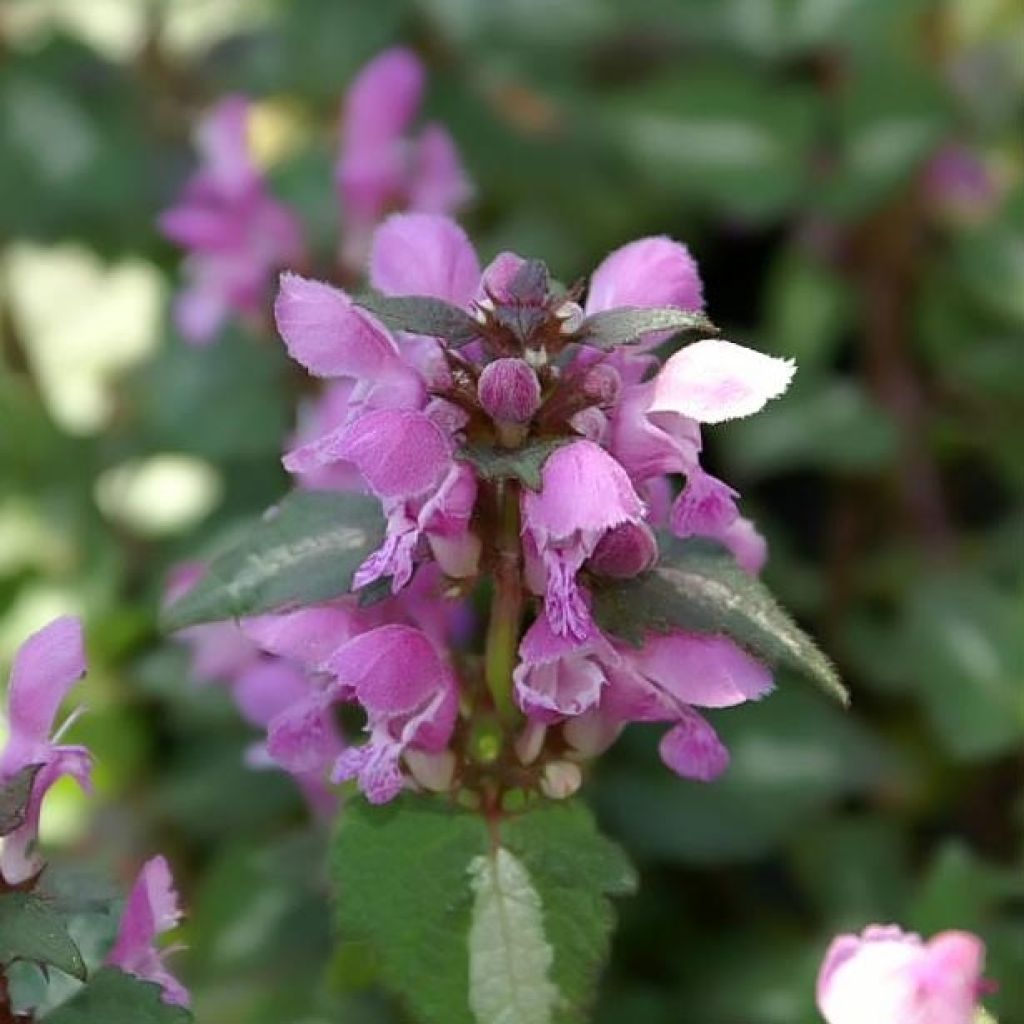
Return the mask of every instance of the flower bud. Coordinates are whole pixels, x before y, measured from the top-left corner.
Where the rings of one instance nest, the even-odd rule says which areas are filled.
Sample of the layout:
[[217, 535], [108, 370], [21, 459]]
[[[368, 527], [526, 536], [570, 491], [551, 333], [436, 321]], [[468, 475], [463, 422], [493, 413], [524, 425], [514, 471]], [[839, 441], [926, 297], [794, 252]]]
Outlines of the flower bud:
[[456, 765], [455, 755], [449, 750], [433, 753], [412, 749], [407, 749], [403, 758], [412, 777], [423, 789], [433, 792], [447, 792], [451, 789]]
[[478, 386], [478, 397], [483, 408], [495, 421], [522, 424], [529, 422], [539, 407], [541, 398], [540, 383], [533, 369], [524, 361], [514, 358], [500, 358], [487, 365], [481, 374]]
[[599, 444], [604, 440], [608, 430], [608, 420], [606, 415], [595, 406], [590, 406], [574, 414], [570, 420], [570, 426], [578, 433], [587, 439]]
[[594, 402], [603, 406], [610, 406], [615, 404], [620, 393], [622, 384], [621, 377], [615, 368], [606, 364], [598, 364], [590, 369], [586, 374], [583, 382], [583, 393]]
[[626, 522], [610, 530], [602, 537], [589, 561], [589, 567], [598, 574], [615, 578], [631, 578], [649, 569], [658, 558], [657, 540], [650, 528], [644, 523]]
[[584, 311], [576, 302], [566, 301], [555, 310], [555, 317], [561, 321], [560, 334], [573, 334], [578, 330], [584, 319]]
[[582, 783], [582, 772], [578, 765], [568, 761], [554, 761], [546, 765], [540, 781], [540, 788], [543, 794], [550, 799], [560, 800], [569, 798], [578, 791]]
[[518, 758], [523, 765], [528, 765], [534, 762], [540, 754], [543, 747], [547, 731], [547, 725], [540, 721], [528, 719], [523, 731], [515, 740], [515, 751]]

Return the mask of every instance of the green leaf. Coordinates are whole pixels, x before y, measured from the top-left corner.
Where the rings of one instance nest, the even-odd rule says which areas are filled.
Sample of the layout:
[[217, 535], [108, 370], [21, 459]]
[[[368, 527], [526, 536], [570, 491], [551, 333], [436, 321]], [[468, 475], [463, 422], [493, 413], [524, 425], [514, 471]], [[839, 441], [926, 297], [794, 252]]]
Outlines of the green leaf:
[[601, 627], [639, 647], [648, 632], [663, 633], [681, 630], [728, 635], [756, 657], [773, 666], [790, 669], [806, 677], [846, 705], [849, 696], [831, 662], [789, 616], [762, 583], [739, 568], [730, 553], [717, 544], [701, 539], [679, 540], [664, 533], [659, 537], [660, 559], [654, 570], [633, 579], [605, 583], [594, 588], [594, 612]]
[[338, 920], [347, 939], [369, 941], [376, 949], [383, 978], [403, 996], [414, 1013], [427, 1024], [493, 1024], [512, 1020], [526, 1024], [561, 1024], [584, 1019], [607, 948], [614, 916], [606, 896], [632, 892], [635, 877], [622, 852], [597, 833], [588, 811], [580, 804], [548, 804], [494, 824], [440, 801], [408, 796], [382, 808], [360, 803], [347, 810], [336, 838], [332, 869], [338, 889]]
[[21, 826], [26, 820], [27, 807], [35, 779], [43, 765], [39, 764], [26, 765], [0, 788], [0, 836], [5, 836]]
[[441, 338], [457, 349], [479, 337], [478, 325], [465, 311], [442, 300], [426, 296], [387, 296], [376, 293], [359, 296], [357, 303], [378, 318], [387, 328]]
[[539, 491], [541, 487], [543, 466], [552, 453], [574, 439], [570, 437], [536, 439], [519, 448], [505, 449], [483, 444], [468, 444], [456, 453], [456, 458], [470, 463], [482, 478], [489, 481], [504, 479], [517, 479], [530, 490]]
[[704, 314], [670, 307], [646, 308], [622, 307], [593, 314], [585, 319], [572, 339], [577, 342], [601, 349], [608, 350], [617, 346], [638, 343], [645, 335], [663, 331], [677, 331], [697, 332], [703, 336], [718, 335], [718, 330]]
[[69, 936], [65, 922], [48, 903], [33, 893], [14, 891], [0, 895], [0, 964], [6, 965], [16, 961], [27, 961], [56, 967], [68, 974], [83, 980], [87, 974], [79, 949]]
[[290, 494], [239, 541], [213, 561], [205, 575], [195, 587], [170, 606], [163, 615], [163, 627], [171, 632], [197, 623], [243, 616], [280, 608], [319, 603], [349, 592], [353, 574], [367, 555], [382, 543], [384, 526], [378, 501], [365, 495], [303, 491]]
[[77, 994], [45, 1017], [45, 1024], [190, 1024], [194, 1019], [191, 1013], [180, 1007], [163, 1002], [161, 987], [108, 966], [97, 972]]

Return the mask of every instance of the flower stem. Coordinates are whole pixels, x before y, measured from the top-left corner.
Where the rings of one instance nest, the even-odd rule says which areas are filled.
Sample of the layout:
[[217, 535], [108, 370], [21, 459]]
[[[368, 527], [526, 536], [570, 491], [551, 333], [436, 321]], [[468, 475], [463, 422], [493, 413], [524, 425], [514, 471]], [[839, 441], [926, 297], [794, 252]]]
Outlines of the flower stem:
[[522, 615], [523, 596], [521, 578], [521, 552], [518, 484], [506, 479], [496, 485], [497, 508], [496, 555], [494, 590], [485, 648], [485, 679], [497, 711], [506, 722], [517, 715], [512, 693], [512, 676], [516, 663]]

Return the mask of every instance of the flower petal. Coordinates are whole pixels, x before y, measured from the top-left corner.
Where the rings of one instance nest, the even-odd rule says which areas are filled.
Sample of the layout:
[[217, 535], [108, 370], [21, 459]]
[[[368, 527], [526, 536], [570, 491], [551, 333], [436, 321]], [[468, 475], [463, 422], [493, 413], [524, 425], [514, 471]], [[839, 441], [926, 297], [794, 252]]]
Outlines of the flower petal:
[[40, 743], [48, 740], [59, 706], [73, 685], [85, 674], [86, 668], [82, 623], [78, 618], [67, 616], [55, 620], [28, 638], [17, 651], [10, 679], [8, 711], [12, 735], [23, 742]]
[[412, 210], [425, 213], [448, 214], [455, 211], [472, 197], [473, 189], [461, 162], [455, 142], [446, 128], [437, 124], [430, 124], [425, 127], [420, 136], [416, 150], [410, 190], [409, 205]]
[[656, 236], [636, 240], [612, 252], [598, 267], [592, 276], [585, 309], [587, 314], [620, 307], [656, 307], [669, 306], [696, 311], [703, 309], [702, 285], [696, 263], [686, 246], [665, 236]]
[[703, 423], [716, 423], [755, 414], [771, 399], [779, 396], [786, 390], [795, 371], [794, 361], [770, 356], [724, 340], [703, 340], [685, 347], [670, 358], [656, 377], [653, 400], [647, 412], [675, 412]]
[[327, 284], [290, 273], [283, 273], [280, 278], [280, 287], [274, 306], [276, 324], [291, 357], [316, 376], [333, 377], [342, 376], [367, 379], [394, 372], [401, 364], [401, 357], [392, 337], [366, 313], [354, 305], [343, 291]]
[[773, 688], [772, 676], [768, 668], [741, 649], [728, 637], [677, 632], [666, 636], [648, 636], [642, 649], [632, 654], [632, 662], [640, 672], [677, 700], [686, 704], [714, 708], [728, 707], [763, 697]]
[[455, 221], [447, 217], [433, 214], [396, 214], [387, 219], [374, 235], [370, 261], [370, 280], [373, 287], [388, 295], [415, 295], [435, 297], [465, 308], [476, 293], [480, 278], [480, 269], [476, 253], [465, 232]]

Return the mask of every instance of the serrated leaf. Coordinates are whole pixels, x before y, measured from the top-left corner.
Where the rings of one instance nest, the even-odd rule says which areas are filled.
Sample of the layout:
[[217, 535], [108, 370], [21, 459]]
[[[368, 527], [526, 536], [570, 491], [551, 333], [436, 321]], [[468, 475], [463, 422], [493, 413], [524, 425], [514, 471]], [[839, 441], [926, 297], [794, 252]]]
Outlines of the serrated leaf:
[[505, 848], [499, 847], [489, 854], [475, 857], [468, 868], [474, 901], [469, 939], [469, 997], [470, 1007], [479, 1024], [501, 1024], [506, 1021], [515, 1021], [519, 1024], [550, 1024], [560, 994], [549, 977], [555, 953], [545, 934], [542, 901], [522, 863]]
[[[338, 919], [346, 939], [367, 939], [376, 949], [383, 979], [402, 996], [423, 1024], [494, 1024], [498, 1021], [562, 1024], [583, 1019], [609, 946], [613, 915], [607, 896], [631, 892], [636, 880], [622, 852], [597, 832], [589, 813], [581, 804], [549, 804], [490, 824], [481, 817], [423, 797], [406, 797], [384, 807], [356, 803], [345, 812], [335, 843], [332, 872], [338, 888]], [[528, 996], [522, 985], [547, 977], [554, 993]], [[497, 918], [504, 911], [514, 914], [517, 927], [503, 930]], [[517, 997], [528, 1016], [515, 1016], [511, 1008]], [[504, 976], [493, 975], [500, 961]]]
[[680, 540], [664, 533], [659, 538], [660, 562], [649, 572], [630, 580], [609, 582], [594, 588], [594, 614], [603, 629], [640, 647], [647, 632], [664, 633], [681, 630], [728, 635], [757, 658], [773, 666], [790, 669], [812, 680], [830, 695], [847, 704], [850, 698], [834, 667], [809, 636], [802, 631], [761, 582], [741, 570], [729, 552], [718, 544], [702, 539]]
[[704, 314], [670, 307], [658, 308], [645, 308], [623, 307], [593, 314], [585, 319], [572, 339], [586, 345], [606, 350], [622, 345], [636, 344], [647, 334], [666, 331], [673, 332], [683, 331], [699, 332], [701, 336], [712, 336], [720, 333]]
[[370, 292], [357, 298], [356, 303], [371, 313], [390, 329], [445, 339], [453, 347], [459, 348], [479, 337], [478, 325], [467, 312], [442, 300], [426, 296], [388, 296]]
[[354, 802], [343, 814], [333, 850], [333, 877], [337, 886], [338, 921], [346, 939], [366, 939], [376, 948], [384, 981], [400, 994], [425, 1024], [476, 1024], [469, 1009], [468, 935], [473, 901], [467, 874], [468, 863], [488, 850], [487, 830], [482, 818], [450, 808], [446, 803], [420, 798], [403, 798], [381, 808]]
[[349, 592], [355, 570], [383, 540], [384, 524], [378, 501], [365, 495], [329, 492], [297, 491], [286, 498], [229, 549], [215, 558], [198, 584], [163, 612], [163, 627], [171, 632], [197, 623], [227, 619], [276, 609], [319, 603]]
[[32, 893], [16, 891], [0, 894], [0, 964], [6, 965], [16, 961], [34, 962], [55, 967], [72, 976], [84, 980], [86, 973], [85, 966], [77, 946], [68, 934], [66, 923], [47, 901]]
[[161, 987], [108, 966], [97, 972], [77, 994], [45, 1017], [44, 1024], [191, 1024], [195, 1018], [186, 1009], [163, 1002]]
[[466, 445], [456, 453], [456, 459], [468, 462], [474, 467], [481, 478], [490, 481], [502, 479], [516, 479], [530, 490], [539, 491], [542, 483], [542, 470], [546, 461], [555, 450], [573, 441], [572, 437], [536, 439], [517, 449], [506, 449], [483, 444]]
[[43, 766], [42, 764], [31, 764], [23, 768], [0, 787], [0, 836], [6, 836], [25, 823], [28, 804], [36, 777]]

